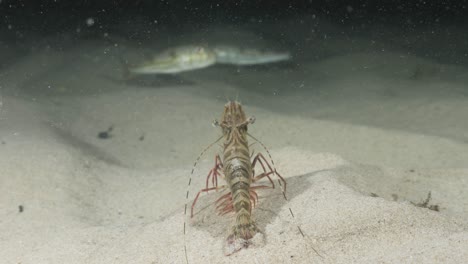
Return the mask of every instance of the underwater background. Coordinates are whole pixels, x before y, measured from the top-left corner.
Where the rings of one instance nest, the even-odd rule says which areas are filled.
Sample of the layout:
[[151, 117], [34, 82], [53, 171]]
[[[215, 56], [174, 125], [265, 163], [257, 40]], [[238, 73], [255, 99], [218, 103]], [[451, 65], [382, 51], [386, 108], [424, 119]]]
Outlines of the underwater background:
[[[468, 258], [468, 23], [466, 1], [349, 1], [345, 3], [330, 1], [0, 1], [0, 263], [304, 263], [359, 263], [380, 262], [461, 263]], [[223, 254], [222, 245], [233, 216], [217, 216], [213, 204], [220, 194], [212, 191], [198, 199], [198, 213], [192, 218], [184, 213], [184, 208], [205, 185], [206, 177], [222, 149], [218, 143], [198, 157], [202, 151], [221, 136], [220, 129], [212, 126], [213, 120], [220, 119], [225, 105], [229, 100], [239, 100], [248, 116], [257, 118], [248, 131], [268, 148], [277, 169], [286, 180], [288, 202], [278, 189], [259, 191], [259, 202], [252, 214], [265, 238], [263, 242], [228, 257]], [[267, 153], [260, 143], [250, 147], [255, 152]], [[307, 235], [303, 238], [297, 226]]]

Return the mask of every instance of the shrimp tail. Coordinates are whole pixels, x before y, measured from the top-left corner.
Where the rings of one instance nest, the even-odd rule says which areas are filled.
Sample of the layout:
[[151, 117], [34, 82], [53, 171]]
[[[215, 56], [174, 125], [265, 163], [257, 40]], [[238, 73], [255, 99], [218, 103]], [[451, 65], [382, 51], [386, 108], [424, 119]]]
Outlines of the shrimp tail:
[[226, 240], [225, 249], [225, 255], [228, 256], [239, 251], [244, 248], [248, 248], [252, 243], [251, 239], [256, 235], [259, 230], [258, 229], [254, 221], [248, 218], [245, 218], [241, 220], [243, 221], [238, 223], [232, 227], [231, 232], [228, 236]]

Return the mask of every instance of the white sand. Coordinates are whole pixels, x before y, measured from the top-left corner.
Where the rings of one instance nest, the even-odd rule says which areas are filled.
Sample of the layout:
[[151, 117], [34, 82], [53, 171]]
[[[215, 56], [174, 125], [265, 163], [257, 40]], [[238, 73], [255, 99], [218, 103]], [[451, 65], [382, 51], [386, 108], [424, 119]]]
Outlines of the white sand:
[[[11, 66], [1, 69], [1, 90], [3, 106], [0, 116], [0, 263], [185, 263], [184, 239], [187, 247], [189, 263], [453, 263], [461, 263], [468, 258], [468, 122], [467, 69], [438, 63], [394, 51], [380, 52], [337, 53], [321, 60], [312, 60], [315, 50], [298, 59], [302, 63], [294, 68], [282, 66], [239, 68], [221, 66], [184, 74], [174, 79], [146, 77], [132, 82], [120, 82], [117, 50], [108, 48], [105, 42], [88, 41], [62, 51], [37, 46], [33, 55], [11, 59]], [[224, 257], [222, 247], [231, 218], [215, 216], [212, 204], [217, 194], [204, 195], [198, 203], [196, 217], [188, 221], [187, 236], [183, 236], [185, 192], [192, 164], [201, 150], [220, 135], [209, 123], [219, 117], [226, 97], [233, 99], [238, 94], [248, 113], [258, 118], [249, 131], [270, 147], [276, 166], [288, 182], [287, 194], [290, 201], [286, 204], [278, 190], [260, 192], [260, 202], [253, 214], [265, 237], [265, 242], [229, 257]], [[201, 186], [212, 163], [216, 148], [205, 155], [196, 170], [190, 192], [192, 197]], [[433, 195], [428, 205], [439, 205], [439, 212], [412, 205], [425, 200], [429, 191]], [[110, 139], [98, 139], [97, 134], [113, 126]], [[305, 232], [306, 238], [300, 236], [297, 225]], [[294, 221], [289, 215], [289, 207], [295, 213]], [[255, 150], [264, 151], [256, 144]]]

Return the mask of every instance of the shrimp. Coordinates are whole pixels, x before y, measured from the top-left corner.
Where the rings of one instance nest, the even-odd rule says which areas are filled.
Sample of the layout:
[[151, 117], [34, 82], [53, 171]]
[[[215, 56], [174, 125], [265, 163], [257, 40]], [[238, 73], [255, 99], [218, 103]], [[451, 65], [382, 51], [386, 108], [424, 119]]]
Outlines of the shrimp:
[[[253, 244], [252, 240], [260, 232], [252, 216], [252, 210], [258, 202], [257, 189], [275, 189], [275, 184], [271, 177], [276, 176], [283, 198], [288, 202], [286, 195], [286, 181], [277, 171], [270, 153], [263, 143], [247, 132], [249, 125], [255, 122], [255, 117], [247, 117], [240, 103], [236, 101], [231, 101], [226, 104], [220, 121], [215, 120], [212, 125], [221, 128], [222, 136], [203, 150], [194, 163], [187, 186], [186, 199], [184, 215], [187, 215], [187, 203], [194, 170], [203, 154], [214, 145], [223, 139], [222, 159], [219, 154], [215, 156], [215, 164], [206, 177], [206, 185], [196, 195], [191, 207], [191, 219], [194, 215], [194, 209], [200, 194], [211, 191], [229, 190], [228, 192], [217, 199], [215, 203], [218, 214], [223, 215], [230, 213], [235, 213], [234, 223], [230, 228], [225, 244], [225, 255], [229, 256]], [[313, 242], [309, 240], [296, 221], [292, 209], [288, 207], [290, 216], [303, 239], [307, 242], [306, 246], [321, 258], [324, 257], [312, 246]], [[269, 162], [262, 153], [257, 153], [254, 157], [254, 152], [249, 153], [248, 137], [259, 143], [269, 156]], [[188, 264], [187, 248], [185, 239], [186, 231], [186, 217], [184, 217], [184, 247], [186, 263]], [[224, 179], [227, 184], [218, 186], [218, 178]], [[263, 170], [257, 175], [254, 168], [258, 165]], [[258, 182], [265, 178], [269, 181], [265, 184]]]
[[[222, 158], [217, 154], [215, 158], [215, 164], [208, 174], [206, 180], [206, 186], [197, 193], [191, 207], [191, 217], [193, 217], [193, 211], [200, 194], [205, 192], [228, 189], [229, 192], [221, 196], [215, 203], [218, 214], [223, 215], [230, 213], [235, 213], [235, 221], [229, 231], [225, 246], [225, 254], [230, 255], [252, 244], [251, 240], [259, 231], [252, 217], [252, 208], [258, 203], [258, 196], [256, 190], [267, 188], [276, 188], [271, 176], [275, 175], [279, 178], [278, 181], [279, 185], [283, 187], [282, 191], [285, 198], [286, 181], [269, 163], [263, 155], [259, 153], [253, 157], [249, 150], [248, 136], [252, 137], [255, 141], [260, 142], [248, 134], [248, 125], [255, 123], [255, 117], [247, 117], [240, 103], [236, 101], [231, 101], [226, 104], [220, 121], [214, 121], [214, 125], [221, 128], [223, 135], [214, 144], [223, 138], [223, 149]], [[256, 176], [254, 168], [258, 163], [262, 169], [264, 171]], [[260, 185], [256, 183], [266, 177], [270, 183], [266, 185]], [[226, 185], [218, 186], [218, 178], [225, 179]], [[207, 150], [205, 149], [202, 154]]]

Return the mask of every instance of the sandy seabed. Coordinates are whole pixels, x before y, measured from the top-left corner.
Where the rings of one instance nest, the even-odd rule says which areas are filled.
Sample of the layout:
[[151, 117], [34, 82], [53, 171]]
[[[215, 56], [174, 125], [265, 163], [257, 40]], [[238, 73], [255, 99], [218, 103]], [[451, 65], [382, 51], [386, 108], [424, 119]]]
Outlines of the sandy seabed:
[[[76, 43], [70, 48], [59, 50], [44, 44], [26, 55], [14, 57], [15, 50], [5, 44], [3, 53], [12, 63], [1, 69], [0, 158], [0, 259], [2, 263], [185, 263], [184, 244], [189, 263], [461, 263], [468, 260], [468, 121], [467, 68], [428, 60], [362, 37], [356, 39], [357, 50], [343, 50], [349, 43], [344, 39], [331, 38], [328, 42], [312, 36], [311, 43], [301, 42], [292, 63], [242, 68], [218, 66], [170, 77], [149, 76], [129, 81], [120, 80], [119, 49], [109, 48], [108, 42], [88, 40]], [[219, 137], [220, 132], [209, 123], [219, 117], [226, 99], [237, 97], [242, 102], [248, 115], [255, 115], [257, 120], [249, 131], [270, 148], [277, 169], [286, 178], [289, 202], [285, 201], [278, 189], [261, 191], [259, 203], [253, 213], [264, 237], [264, 243], [252, 246], [229, 257], [223, 256], [223, 245], [231, 218], [216, 216], [212, 203], [218, 194], [211, 193], [200, 198], [193, 220], [184, 216], [185, 193], [192, 165], [202, 149]], [[218, 146], [202, 157], [194, 173], [189, 202], [203, 185]], [[140, 52], [127, 45], [127, 56]], [[98, 138], [100, 132], [108, 132], [109, 138]], [[183, 235], [184, 217], [187, 224], [187, 235]], [[238, 29], [238, 37], [251, 34]], [[254, 150], [264, 152], [260, 145], [254, 144]], [[307, 236], [300, 236], [298, 225]], [[432, 198], [424, 203], [430, 192]]]

